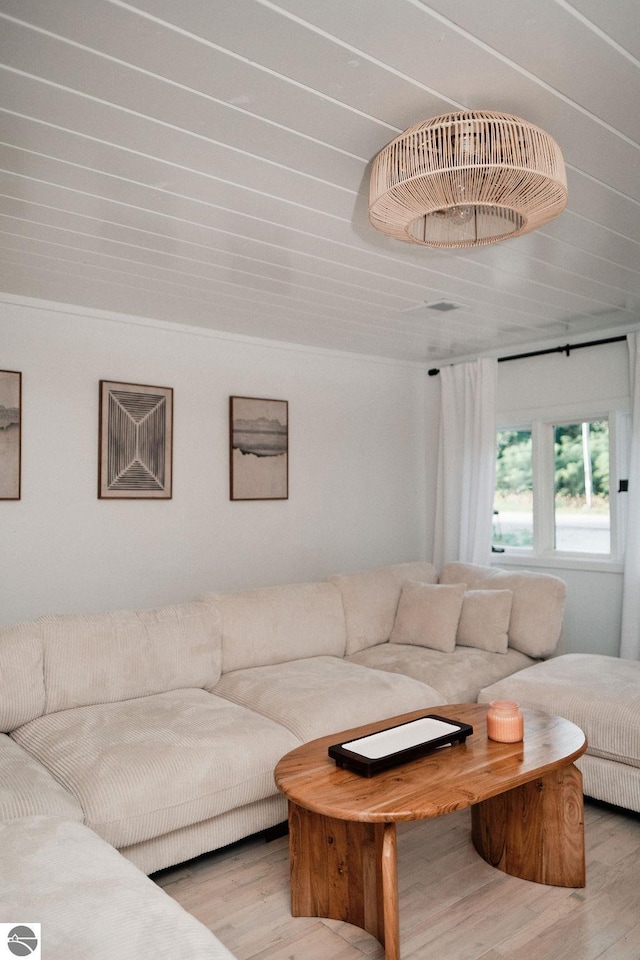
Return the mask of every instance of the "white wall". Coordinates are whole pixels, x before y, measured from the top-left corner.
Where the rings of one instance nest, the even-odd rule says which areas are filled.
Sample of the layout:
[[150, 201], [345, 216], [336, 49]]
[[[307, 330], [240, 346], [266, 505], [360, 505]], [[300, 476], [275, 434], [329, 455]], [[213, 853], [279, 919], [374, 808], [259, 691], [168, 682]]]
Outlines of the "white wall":
[[[501, 363], [499, 368], [498, 414], [500, 427], [524, 422], [528, 419], [553, 417], [561, 410], [565, 416], [591, 416], [629, 408], [628, 350], [625, 342], [577, 350], [568, 357], [559, 354]], [[589, 652], [615, 656], [619, 654], [622, 590], [622, 564], [598, 564], [597, 569], [586, 569], [559, 561], [535, 568], [557, 575], [566, 581], [568, 588], [565, 622], [564, 652]], [[500, 558], [499, 565], [504, 568], [510, 566]]]
[[[52, 612], [149, 606], [192, 598], [202, 591], [314, 579], [336, 572], [432, 556], [438, 433], [439, 377], [427, 377], [422, 366], [217, 336], [198, 329], [143, 322], [6, 297], [0, 301], [0, 368], [23, 372], [23, 447], [22, 500], [0, 502], [0, 624]], [[113, 379], [175, 388], [174, 495], [170, 502], [97, 500], [98, 380]], [[610, 409], [628, 406], [627, 346], [623, 343], [499, 365], [499, 416], [543, 415], [552, 408], [588, 405]], [[228, 491], [228, 396], [267, 396], [290, 401], [290, 499], [286, 501], [231, 503]], [[569, 590], [566, 617], [566, 650], [618, 654], [622, 577], [619, 565], [588, 571], [547, 564], [545, 568], [566, 580]]]
[[[150, 606], [192, 598], [202, 591], [315, 579], [343, 571], [426, 557], [427, 504], [425, 371], [420, 366], [211, 335], [198, 329], [141, 322], [5, 297], [0, 304], [0, 367], [23, 373], [22, 500], [0, 502], [0, 624], [43, 614]], [[104, 379], [174, 387], [174, 489], [170, 501], [121, 501], [97, 499], [98, 380]], [[289, 400], [290, 434], [290, 493], [288, 501], [230, 502], [228, 487], [228, 404], [230, 394]]]

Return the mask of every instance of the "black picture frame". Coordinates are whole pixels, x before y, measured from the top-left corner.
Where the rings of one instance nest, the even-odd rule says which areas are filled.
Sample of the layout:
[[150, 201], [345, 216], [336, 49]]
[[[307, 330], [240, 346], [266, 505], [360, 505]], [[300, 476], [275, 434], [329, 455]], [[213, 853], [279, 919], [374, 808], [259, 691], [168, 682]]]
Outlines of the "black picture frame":
[[230, 497], [231, 501], [250, 500], [287, 500], [289, 495], [289, 422], [288, 401], [253, 397], [231, 396], [229, 407], [229, 435]]
[[99, 426], [98, 499], [171, 499], [173, 474], [173, 388], [135, 384], [118, 381], [100, 380]]
[[0, 500], [21, 500], [22, 433], [22, 372], [9, 370], [0, 370]]

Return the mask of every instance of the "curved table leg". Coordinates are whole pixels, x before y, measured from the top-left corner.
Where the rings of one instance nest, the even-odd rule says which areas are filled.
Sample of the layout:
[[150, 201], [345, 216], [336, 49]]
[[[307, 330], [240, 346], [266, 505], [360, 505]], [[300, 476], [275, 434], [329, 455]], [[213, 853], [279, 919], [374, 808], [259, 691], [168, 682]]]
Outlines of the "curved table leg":
[[472, 840], [477, 851], [489, 864], [516, 877], [546, 884], [573, 887], [585, 887], [585, 859], [582, 774], [573, 764], [472, 806]]
[[292, 912], [293, 916], [319, 916], [341, 920], [357, 925], [373, 935], [385, 947], [385, 960], [400, 960], [396, 836], [396, 823], [369, 823], [340, 820], [316, 814], [289, 801], [289, 840]]

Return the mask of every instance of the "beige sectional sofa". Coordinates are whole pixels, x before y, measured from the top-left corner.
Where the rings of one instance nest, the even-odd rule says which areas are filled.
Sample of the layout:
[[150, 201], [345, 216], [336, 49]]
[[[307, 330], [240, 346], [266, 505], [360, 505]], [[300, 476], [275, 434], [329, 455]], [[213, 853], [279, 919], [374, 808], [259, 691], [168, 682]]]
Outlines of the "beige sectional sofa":
[[478, 698], [482, 703], [496, 699], [514, 699], [523, 706], [563, 716], [575, 723], [585, 732], [588, 742], [587, 752], [575, 762], [582, 773], [584, 793], [590, 797], [640, 813], [640, 662], [601, 655], [577, 653], [563, 655], [534, 665], [483, 689]]
[[[25, 818], [0, 821], [0, 921], [10, 924], [7, 935], [18, 925], [39, 924], [28, 928], [37, 936], [40, 952], [35, 954], [49, 960], [160, 960], [185, 957], [189, 960], [234, 960], [233, 956], [205, 925], [192, 916], [117, 851], [83, 824], [51, 816], [33, 816]], [[11, 956], [2, 942], [0, 955]]]
[[450, 563], [439, 578], [431, 563], [417, 562], [332, 577], [326, 581], [211, 594], [193, 602], [147, 611], [50, 616], [0, 630], [0, 821], [51, 817], [84, 825], [148, 874], [273, 826], [286, 819], [286, 804], [274, 786], [273, 769], [280, 756], [311, 738], [412, 710], [477, 699], [479, 690], [552, 654], [561, 632], [565, 585], [555, 577], [533, 574], [502, 574], [489, 568]]

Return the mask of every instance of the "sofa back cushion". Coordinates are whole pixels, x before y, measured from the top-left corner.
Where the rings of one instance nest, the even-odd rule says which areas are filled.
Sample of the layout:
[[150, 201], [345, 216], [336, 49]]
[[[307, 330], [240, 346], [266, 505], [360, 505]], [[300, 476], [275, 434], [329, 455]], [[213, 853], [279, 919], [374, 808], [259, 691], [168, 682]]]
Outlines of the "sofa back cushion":
[[437, 583], [437, 572], [432, 563], [420, 561], [388, 566], [367, 571], [337, 575], [330, 578], [330, 582], [337, 586], [342, 596], [347, 633], [346, 648], [347, 655], [351, 655], [369, 647], [389, 640], [393, 626], [403, 584], [410, 580], [426, 583]]
[[31, 621], [0, 628], [0, 732], [7, 733], [44, 713], [45, 695], [43, 665], [44, 661], [42, 640], [38, 626], [35, 622]]
[[326, 582], [312, 582], [250, 589], [227, 593], [209, 594], [205, 597], [219, 612], [222, 637], [222, 672], [281, 663], [289, 661], [325, 655], [343, 657], [345, 652], [345, 632], [344, 617], [340, 595], [334, 586]]
[[203, 603], [186, 603], [162, 608], [137, 611], [119, 611], [89, 615], [60, 615], [43, 617], [37, 621], [45, 646], [45, 667], [46, 713], [87, 705], [122, 701], [183, 688], [212, 688], [220, 678], [221, 650], [219, 625], [215, 610]]
[[468, 590], [512, 590], [512, 600], [508, 631], [509, 646], [531, 657], [539, 659], [553, 655], [562, 631], [564, 607], [566, 596], [566, 584], [559, 578], [552, 575], [526, 571], [516, 572], [458, 562], [446, 564], [440, 576], [440, 583], [466, 583]]

